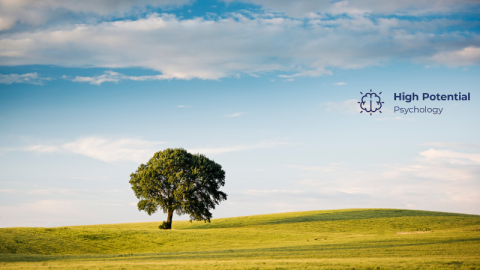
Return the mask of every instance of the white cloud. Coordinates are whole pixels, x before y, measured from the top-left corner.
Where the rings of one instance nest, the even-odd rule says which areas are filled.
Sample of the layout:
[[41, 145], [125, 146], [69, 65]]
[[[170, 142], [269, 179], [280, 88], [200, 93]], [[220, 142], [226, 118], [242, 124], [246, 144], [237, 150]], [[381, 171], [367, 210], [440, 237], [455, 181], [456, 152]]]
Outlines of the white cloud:
[[457, 67], [460, 66], [471, 66], [480, 64], [480, 47], [469, 46], [461, 49], [460, 50], [440, 52], [431, 57], [426, 61], [429, 61], [441, 65]]
[[111, 71], [105, 71], [104, 74], [96, 76], [89, 77], [85, 77], [77, 76], [74, 78], [67, 76], [63, 76], [64, 79], [70, 80], [74, 82], [86, 82], [91, 84], [100, 85], [105, 82], [114, 82], [116, 83], [123, 80], [141, 81], [162, 80], [171, 79], [174, 77], [162, 75], [144, 76], [129, 76], [121, 74], [117, 72]]
[[[9, 149], [9, 151], [19, 150], [24, 151], [28, 151], [40, 153], [52, 153], [59, 152], [79, 154], [110, 163], [129, 161], [139, 163], [143, 163], [153, 156], [154, 153], [161, 150], [158, 147], [166, 142], [154, 141], [148, 141], [132, 138], [126, 138], [114, 140], [98, 137], [86, 137], [70, 142], [57, 145], [37, 145], [16, 149]], [[235, 152], [277, 147], [287, 145], [291, 145], [292, 143], [278, 139], [276, 140], [264, 140], [257, 144], [238, 145], [221, 147], [214, 147], [192, 148], [187, 149], [190, 153], [213, 154], [221, 154], [231, 152]], [[112, 181], [104, 177], [69, 177], [72, 179], [79, 179], [97, 181]]]
[[369, 66], [381, 66], [395, 60], [419, 62], [430, 64], [448, 63], [452, 65], [478, 64], [478, 48], [473, 46], [478, 42], [478, 37], [469, 31], [436, 33], [450, 26], [468, 25], [466, 22], [445, 19], [418, 21], [413, 22], [396, 18], [373, 19], [365, 16], [342, 17], [334, 19], [295, 19], [267, 13], [262, 15], [256, 14], [229, 13], [221, 17], [184, 19], [168, 14], [157, 14], [153, 13], [144, 18], [91, 24], [64, 25], [50, 29], [14, 33], [0, 37], [0, 60], [3, 65], [20, 65], [43, 64], [51, 65], [113, 68], [140, 67], [157, 71], [162, 74], [147, 76], [129, 76], [110, 70], [101, 75], [70, 77], [65, 78], [78, 82], [97, 84], [126, 80], [205, 79], [219, 79], [224, 77], [255, 76], [270, 72], [283, 72], [280, 77], [290, 80], [304, 76], [318, 76], [332, 74], [331, 68], [357, 69]]
[[190, 153], [211, 154], [222, 154], [230, 152], [235, 152], [252, 150], [259, 149], [276, 147], [280, 146], [289, 145], [293, 143], [277, 140], [265, 140], [257, 144], [245, 145], [230, 146], [224, 147], [211, 147], [199, 148], [187, 149]]
[[[42, 85], [44, 81], [49, 81], [53, 79], [49, 78], [46, 78], [40, 77], [35, 71], [34, 73], [18, 74], [0, 74], [0, 84], [24, 83], [40, 85]], [[2, 52], [0, 50], [0, 57], [2, 56]]]
[[[189, 0], [101, 0], [103, 1], [89, 0], [78, 1], [70, 0], [0, 0], [0, 31], [9, 29], [13, 27], [18, 23], [36, 26], [46, 23], [51, 19], [61, 18], [65, 21], [65, 17], [79, 17], [85, 20], [89, 18], [106, 17], [111, 17], [117, 15], [126, 15], [129, 13], [135, 13], [143, 10], [148, 6], [158, 7], [161, 6], [180, 6], [189, 3]], [[77, 16], [71, 16], [72, 11]]]
[[428, 142], [421, 145], [432, 146], [441, 147], [452, 148], [469, 149], [476, 150], [480, 150], [480, 145], [476, 144], [461, 143], [453, 142]]
[[193, 106], [185, 105], [179, 105], [176, 107], [181, 108], [189, 108]]
[[126, 138], [114, 140], [111, 140], [99, 137], [86, 137], [70, 142], [58, 145], [35, 145], [13, 150], [32, 151], [30, 152], [44, 153], [67, 152], [84, 155], [96, 159], [110, 163], [129, 161], [141, 163], [146, 161], [157, 151], [159, 151], [158, 146], [165, 142], [152, 141], [148, 141], [132, 138]]
[[[25, 25], [38, 26], [49, 22], [58, 25], [65, 24], [66, 21], [72, 23], [82, 23], [90, 21], [96, 22], [104, 18], [108, 19], [120, 16], [136, 15], [145, 11], [147, 7], [162, 7], [165, 11], [172, 7], [178, 7], [191, 3], [191, 0], [106, 0], [100, 1], [92, 0], [76, 1], [68, 0], [64, 1], [54, 0], [0, 0], [0, 31], [10, 29], [19, 23]], [[274, 0], [242, 0], [238, 2], [252, 3], [261, 6], [265, 9], [277, 12], [283, 12], [289, 16], [297, 17], [322, 18], [323, 14], [347, 14], [355, 16], [371, 13], [414, 15], [429, 13], [441, 13], [463, 11], [469, 12], [478, 3], [474, 0], [446, 0], [442, 1], [430, 0], [383, 1], [379, 0], [367, 1], [356, 0], [342, 1], [320, 1], [300, 0], [296, 1]], [[225, 0], [226, 3], [232, 0]]]
[[144, 162], [150, 158], [155, 152], [161, 150], [156, 148], [165, 142], [148, 141], [137, 139], [130, 139], [132, 138], [114, 140], [114, 141], [98, 137], [89, 137], [80, 139], [73, 142], [63, 144], [61, 147], [67, 151], [74, 153], [83, 155], [100, 160], [111, 163], [125, 161], [130, 161], [140, 163]]
[[[377, 207], [410, 208], [470, 213], [479, 213], [478, 208], [480, 201], [476, 191], [480, 188], [480, 154], [475, 154], [431, 149], [420, 152], [418, 157], [414, 162], [407, 164], [382, 164], [369, 166], [360, 170], [353, 169], [348, 166], [332, 166], [333, 164], [325, 166], [303, 166], [299, 165], [286, 167], [303, 170], [303, 173], [294, 181], [301, 186], [296, 186], [295, 190], [302, 191], [301, 200], [298, 204], [314, 206], [313, 202], [335, 208], [350, 207], [354, 203], [360, 207]], [[275, 196], [273, 190], [270, 195], [264, 191], [265, 199], [272, 203], [285, 201], [283, 196]], [[255, 202], [256, 197], [248, 199]], [[302, 186], [308, 187], [302, 190]]]
[[317, 62], [310, 65], [311, 68], [301, 68], [301, 71], [293, 74], [291, 75], [279, 75], [279, 77], [284, 78], [286, 78], [286, 81], [293, 81], [295, 77], [317, 77], [323, 75], [332, 75], [333, 73], [329, 70], [325, 69], [321, 62]]
[[[460, 11], [471, 11], [471, 6], [478, 5], [478, 1], [472, 0], [445, 0], [441, 1], [433, 0], [412, 0], [394, 1], [372, 0], [368, 1], [360, 0], [336, 1], [322, 1], [300, 0], [295, 1], [283, 0], [239, 0], [236, 2], [242, 2], [251, 3], [262, 6], [265, 9], [269, 9], [276, 12], [282, 12], [290, 16], [299, 17], [319, 17], [318, 13], [323, 14], [327, 13], [332, 14], [342, 14], [357, 15], [367, 13], [396, 14], [404, 14], [415, 15], [427, 13], [442, 13]], [[235, 0], [223, 0], [226, 2], [232, 2]]]
[[361, 110], [357, 100], [353, 99], [350, 99], [350, 100], [335, 102], [330, 101], [320, 104], [326, 108], [326, 111], [338, 111], [342, 112], [351, 113], [352, 114], [361, 112]]
[[335, 83], [332, 85], [342, 86], [348, 84], [344, 82], [337, 82], [339, 83]]
[[237, 112], [239, 113], [234, 113], [230, 115], [225, 115], [225, 117], [238, 117], [247, 113], [243, 112]]
[[63, 150], [60, 147], [52, 145], [34, 145], [32, 146], [26, 147], [22, 150], [27, 151], [29, 151], [41, 153], [50, 153], [59, 152]]
[[435, 160], [444, 159], [453, 164], [460, 164], [471, 163], [471, 162], [480, 164], [480, 154], [463, 153], [451, 151], [449, 150], [441, 150], [429, 149], [429, 150], [421, 152], [420, 155], [430, 160]]

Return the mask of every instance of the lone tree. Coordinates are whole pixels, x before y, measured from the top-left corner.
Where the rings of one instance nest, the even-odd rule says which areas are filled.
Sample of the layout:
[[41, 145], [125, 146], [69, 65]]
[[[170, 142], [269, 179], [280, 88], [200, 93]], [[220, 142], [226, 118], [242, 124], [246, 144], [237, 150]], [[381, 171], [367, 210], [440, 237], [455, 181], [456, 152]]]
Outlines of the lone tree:
[[184, 214], [190, 214], [190, 221], [195, 220], [201, 220], [210, 222], [212, 215], [209, 209], [214, 209], [221, 201], [227, 199], [227, 194], [219, 190], [225, 183], [225, 172], [220, 165], [200, 154], [192, 155], [182, 148], [170, 149], [158, 152], [145, 164], [141, 164], [135, 172], [130, 175], [130, 183], [136, 196], [140, 200], [137, 204], [139, 211], [144, 210], [150, 215], [160, 209], [167, 214], [167, 221], [162, 224], [159, 228], [164, 229], [171, 229], [173, 215], [174, 211], [179, 215]]

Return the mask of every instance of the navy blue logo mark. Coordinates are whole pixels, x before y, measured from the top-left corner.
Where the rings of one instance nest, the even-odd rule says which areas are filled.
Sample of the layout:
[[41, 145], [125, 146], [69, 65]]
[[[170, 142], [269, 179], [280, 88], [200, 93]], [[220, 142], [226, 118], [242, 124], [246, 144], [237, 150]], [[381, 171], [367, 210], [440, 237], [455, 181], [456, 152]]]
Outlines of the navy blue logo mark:
[[360, 104], [360, 108], [362, 109], [361, 113], [365, 112], [370, 113], [371, 116], [373, 112], [374, 113], [378, 111], [378, 112], [383, 113], [379, 110], [382, 108], [383, 101], [382, 103], [380, 96], [382, 93], [381, 91], [378, 95], [370, 90], [370, 92], [365, 94], [361, 92], [359, 92], [363, 95], [360, 102], [357, 102]]

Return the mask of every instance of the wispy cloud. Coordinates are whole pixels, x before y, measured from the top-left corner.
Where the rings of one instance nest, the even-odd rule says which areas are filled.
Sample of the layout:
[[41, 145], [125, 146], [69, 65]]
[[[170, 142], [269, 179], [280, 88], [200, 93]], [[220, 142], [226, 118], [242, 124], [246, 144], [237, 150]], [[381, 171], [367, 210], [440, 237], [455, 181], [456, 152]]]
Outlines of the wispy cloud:
[[214, 147], [196, 148], [188, 149], [188, 151], [193, 153], [210, 154], [222, 154], [230, 152], [235, 152], [253, 150], [257, 149], [270, 148], [282, 146], [287, 145], [292, 145], [292, 143], [286, 141], [276, 140], [264, 140], [257, 144], [243, 145], [232, 146], [218, 147]]
[[160, 149], [154, 149], [165, 142], [147, 141], [139, 139], [125, 138], [127, 139], [109, 140], [98, 137], [87, 137], [68, 143], [62, 145], [62, 148], [70, 152], [83, 155], [111, 163], [123, 161], [131, 161], [139, 163], [144, 162]]
[[[148, 160], [155, 152], [160, 151], [159, 146], [165, 143], [161, 141], [149, 141], [132, 138], [126, 138], [113, 140], [100, 137], [84, 137], [71, 142], [55, 145], [38, 145], [8, 150], [11, 151], [29, 151], [43, 154], [54, 153], [70, 153], [79, 154], [109, 163], [113, 163], [127, 161], [142, 163]], [[230, 152], [235, 152], [244, 151], [267, 148], [271, 148], [295, 144], [284, 140], [276, 139], [274, 140], [264, 140], [259, 143], [218, 147], [211, 147], [191, 148], [187, 149], [190, 153], [213, 154], [222, 154]], [[96, 181], [108, 181], [108, 178], [94, 177], [71, 177], [71, 179], [78, 179]]]
[[225, 115], [225, 117], [238, 117], [242, 115], [246, 114], [246, 112], [236, 112], [238, 113], [234, 113], [229, 115]]
[[470, 46], [469, 47], [463, 48], [459, 50], [452, 51], [448, 51], [440, 52], [428, 58], [429, 62], [432, 62], [438, 65], [453, 66], [453, 67], [462, 66], [472, 66], [480, 64], [480, 47]]
[[36, 145], [32, 145], [24, 147], [20, 147], [14, 148], [15, 147], [9, 148], [0, 148], [0, 154], [7, 153], [13, 151], [24, 151], [28, 152], [45, 153], [52, 153], [65, 151], [61, 147], [57, 145], [38, 144]]
[[317, 77], [323, 75], [331, 75], [334, 73], [323, 66], [313, 65], [309, 68], [304, 68], [299, 72], [289, 75], [279, 75], [278, 77], [287, 79], [285, 80], [288, 81], [292, 81], [297, 77]]
[[[479, 169], [480, 159], [480, 153], [468, 153], [446, 150], [429, 149], [429, 150], [419, 152], [417, 158], [412, 162], [404, 164], [379, 164], [366, 168], [355, 169], [350, 166], [338, 166], [334, 164], [324, 166], [290, 165], [286, 167], [304, 171], [299, 179], [294, 182], [298, 185], [292, 190], [303, 191], [302, 195], [304, 202], [314, 202], [332, 205], [332, 200], [338, 200], [335, 204], [339, 209], [343, 205], [351, 205], [353, 200], [363, 207], [374, 206], [379, 203], [388, 207], [416, 208], [458, 212], [478, 213], [478, 205], [480, 200], [476, 193], [480, 186], [480, 173]], [[274, 194], [281, 190], [271, 190], [271, 192], [255, 192], [250, 195], [259, 195], [264, 194], [269, 202], [282, 202], [282, 197]], [[342, 204], [344, 200], [348, 200], [348, 204]], [[301, 189], [302, 186], [309, 187], [309, 189]], [[322, 194], [312, 194], [318, 191]], [[329, 194], [336, 194], [333, 198]]]
[[336, 111], [348, 113], [352, 114], [361, 112], [361, 110], [357, 100], [353, 99], [348, 100], [336, 102], [329, 101], [321, 104], [320, 105], [325, 107], [326, 111]]
[[468, 164], [475, 163], [480, 164], [480, 154], [464, 153], [447, 150], [441, 150], [429, 149], [429, 150], [421, 152], [420, 155], [430, 160], [437, 160], [441, 159], [445, 160], [450, 163], [455, 164]]
[[475, 150], [480, 150], [480, 145], [476, 144], [463, 143], [455, 142], [427, 142], [429, 143], [420, 144], [422, 145], [439, 147], [452, 148], [468, 149]]
[[96, 85], [100, 85], [105, 82], [112, 82], [117, 83], [124, 80], [141, 81], [162, 80], [171, 79], [174, 77], [164, 75], [142, 76], [128, 76], [117, 72], [111, 71], [105, 71], [104, 74], [90, 77], [84, 77], [78, 76], [74, 77], [64, 76], [62, 78], [76, 82], [85, 82]]
[[188, 105], [179, 105], [176, 107], [181, 108], [189, 108], [193, 106]]
[[323, 14], [347, 14], [351, 16], [359, 16], [367, 13], [388, 14], [403, 14], [418, 15], [426, 13], [440, 13], [440, 14], [459, 11], [467, 11], [472, 5], [479, 4], [473, 0], [450, 0], [440, 1], [422, 0], [386, 1], [379, 0], [367, 1], [358, 0], [340, 1], [315, 1], [305, 0], [289, 1], [267, 0], [242, 0], [241, 2], [253, 3], [269, 10], [285, 13], [286, 15], [295, 17], [321, 18]]
[[333, 83], [333, 85], [342, 86], [348, 84], [344, 82], [339, 82], [337, 83]]
[[28, 151], [42, 153], [49, 153], [60, 152], [64, 150], [61, 147], [53, 145], [32, 145], [34, 146], [30, 146], [23, 148], [24, 151]]
[[52, 80], [52, 78], [46, 77], [40, 77], [35, 71], [34, 73], [18, 74], [0, 74], [0, 84], [24, 83], [39, 85], [43, 85], [44, 81], [48, 81]]
[[149, 141], [133, 138], [127, 138], [112, 140], [99, 137], [85, 137], [74, 141], [58, 145], [36, 145], [22, 148], [19, 150], [41, 153], [68, 152], [83, 155], [106, 162], [111, 163], [126, 161], [130, 161], [139, 163], [144, 162], [149, 158], [157, 151], [159, 151], [158, 146], [166, 142], [153, 141]]

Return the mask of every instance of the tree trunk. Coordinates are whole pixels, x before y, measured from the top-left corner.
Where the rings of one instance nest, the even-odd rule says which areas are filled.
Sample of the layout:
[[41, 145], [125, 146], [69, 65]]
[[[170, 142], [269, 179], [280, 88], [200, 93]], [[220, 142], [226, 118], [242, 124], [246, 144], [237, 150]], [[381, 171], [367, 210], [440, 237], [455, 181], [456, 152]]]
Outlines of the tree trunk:
[[171, 229], [172, 226], [173, 210], [168, 210], [167, 225], [167, 229]]

